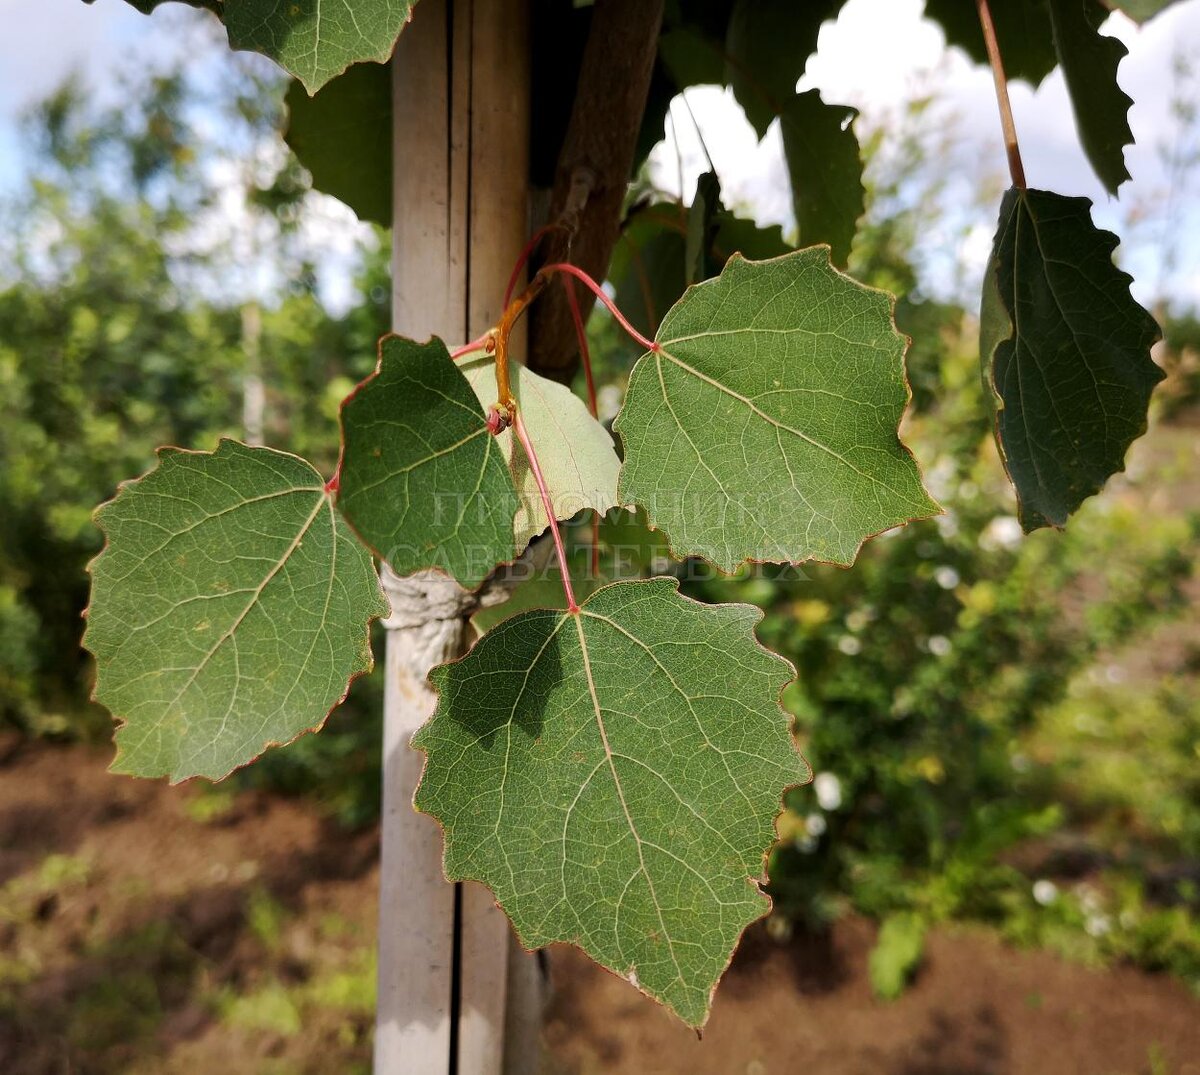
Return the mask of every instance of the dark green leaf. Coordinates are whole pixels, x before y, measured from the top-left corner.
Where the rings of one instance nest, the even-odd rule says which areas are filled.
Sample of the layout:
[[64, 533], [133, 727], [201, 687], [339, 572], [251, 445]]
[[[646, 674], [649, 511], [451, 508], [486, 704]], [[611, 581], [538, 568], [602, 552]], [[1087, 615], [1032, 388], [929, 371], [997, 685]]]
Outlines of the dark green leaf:
[[769, 908], [759, 887], [784, 789], [808, 778], [777, 699], [793, 673], [786, 661], [760, 647], [753, 634], [762, 612], [748, 605], [705, 606], [680, 596], [672, 579], [614, 583], [589, 596], [578, 613], [538, 609], [509, 618], [482, 638], [465, 659], [435, 670], [430, 677], [440, 694], [438, 711], [412, 742], [428, 755], [415, 806], [437, 817], [445, 830], [445, 871], [450, 879], [476, 879], [490, 886], [528, 948], [569, 941], [697, 1027], [706, 1021], [712, 993], [744, 928]]
[[98, 663], [95, 697], [118, 718], [116, 771], [177, 781], [198, 775], [217, 780], [272, 746], [319, 727], [346, 693], [351, 678], [371, 668], [368, 623], [388, 610], [369, 556], [336, 513], [318, 472], [293, 455], [225, 440], [214, 454], [162, 448], [156, 469], [126, 485], [96, 513], [108, 543], [91, 565], [92, 593], [84, 642]]
[[626, 223], [613, 253], [608, 276], [616, 290], [615, 300], [618, 307], [639, 331], [652, 337], [665, 314], [683, 292], [687, 284], [686, 267], [687, 210], [681, 205], [671, 202], [660, 202], [639, 209]]
[[[993, 0], [990, 7], [1006, 75], [1011, 79], [1024, 79], [1036, 87], [1054, 67], [1057, 60], [1053, 44], [1051, 26], [1045, 0]], [[959, 46], [977, 63], [985, 65], [989, 63], [975, 3], [970, 0], [926, 0], [925, 15], [940, 24], [945, 33], [948, 44]]]
[[705, 37], [694, 28], [686, 27], [664, 32], [659, 41], [659, 55], [672, 80], [676, 94], [691, 86], [708, 84], [725, 85], [726, 69], [723, 52], [720, 45]]
[[816, 89], [792, 96], [786, 103], [781, 118], [784, 151], [792, 187], [794, 208], [797, 221], [799, 246], [830, 245], [832, 262], [841, 268], [847, 263], [858, 220], [864, 211], [865, 199], [858, 142], [850, 124], [857, 110], [846, 106], [825, 104]]
[[[231, 48], [259, 52], [276, 61], [312, 94], [354, 64], [367, 61], [386, 63], [398, 37], [411, 16], [417, 0], [180, 0], [190, 6], [211, 10], [225, 22]], [[169, 0], [127, 0], [134, 8], [147, 15]]]
[[1129, 50], [1116, 38], [1100, 34], [1094, 18], [1106, 14], [1089, 0], [1048, 0], [1056, 50], [1070, 97], [1081, 142], [1096, 173], [1108, 192], [1115, 195], [1120, 184], [1130, 177], [1124, 161], [1123, 147], [1133, 143], [1133, 135], [1128, 124], [1127, 113], [1132, 101], [1117, 84], [1117, 67]]
[[[126, 0], [130, 5], [143, 14], [151, 14], [157, 7], [171, 0]], [[193, 7], [210, 10], [220, 14], [221, 0], [178, 0], [181, 2]], [[85, 3], [92, 4], [96, 0], [84, 0]]]
[[447, 572], [469, 589], [478, 586], [497, 564], [515, 558], [514, 517], [520, 504], [501, 449], [487, 429], [485, 414], [468, 381], [452, 361], [444, 344], [435, 338], [422, 345], [395, 335], [381, 340], [379, 367], [341, 406], [343, 450], [338, 506], [364, 541], [403, 576], [431, 566]]
[[708, 278], [719, 271], [720, 265], [714, 266], [711, 252], [718, 226], [718, 216], [722, 211], [720, 184], [714, 172], [709, 171], [699, 175], [694, 199], [688, 213], [685, 246], [685, 273], [687, 284], [695, 283]]
[[645, 354], [633, 369], [624, 406], [614, 426], [626, 447], [619, 488], [620, 503], [645, 506], [651, 523], [664, 530], [676, 555], [702, 555], [727, 572], [746, 559], [793, 563], [811, 558], [850, 564], [864, 538], [939, 509], [922, 488], [916, 463], [898, 438], [898, 425], [908, 397], [903, 368], [904, 338], [894, 328], [891, 296], [864, 286], [832, 269], [826, 248], [811, 248], [763, 263], [732, 257], [719, 278], [690, 288], [665, 318], [656, 337], [662, 351]]
[[734, 254], [740, 254], [748, 260], [764, 260], [784, 255], [794, 249], [783, 240], [782, 230], [779, 225], [760, 226], [755, 221], [736, 216], [733, 212], [726, 210], [718, 216], [717, 229], [713, 242], [712, 255], [721, 267]]
[[800, 245], [830, 244], [834, 263], [844, 268], [865, 200], [858, 140], [851, 127], [856, 109], [823, 103], [816, 89], [797, 95], [793, 88], [813, 47], [820, 24], [841, 8], [840, 0], [817, 0], [813, 3], [799, 3], [794, 0], [739, 0], [728, 23], [729, 43], [716, 34], [716, 28], [724, 24], [720, 10], [707, 11], [707, 19], [687, 18], [662, 34], [660, 56], [678, 91], [695, 84], [731, 82], [747, 115], [761, 137], [776, 114], [780, 118]]
[[310, 97], [298, 81], [291, 82], [285, 100], [289, 116], [284, 138], [302, 164], [311, 174], [314, 188], [346, 203], [360, 219], [390, 227], [392, 216], [392, 102], [390, 65], [368, 63], [354, 65]]
[[[674, 202], [659, 202], [639, 209], [626, 223], [614, 251], [608, 277], [616, 289], [615, 301], [624, 314], [644, 335], [653, 336], [666, 313], [683, 293], [687, 284], [687, 237], [693, 213]], [[783, 240], [780, 226], [762, 227], [723, 208], [718, 208], [711, 217], [715, 228], [704, 262], [706, 276], [714, 275], [734, 253], [739, 253], [751, 260], [763, 260], [781, 255], [793, 249]]]
[[761, 139], [785, 102], [793, 96], [809, 56], [816, 50], [819, 29], [824, 21], [835, 18], [844, 0], [737, 0], [730, 19], [726, 39], [726, 51], [729, 83], [740, 105]]
[[995, 429], [1005, 465], [1017, 492], [1022, 524], [1027, 532], [1047, 525], [1062, 526], [1085, 499], [1098, 491], [1111, 475], [1123, 469], [1128, 446], [1146, 430], [1149, 395], [1163, 374], [1150, 357], [1150, 347], [1160, 334], [1152, 316], [1129, 296], [1130, 277], [1112, 263], [1117, 237], [1093, 226], [1088, 199], [1014, 188], [1005, 193], [981, 313], [981, 355], [985, 376], [994, 388], [999, 406]]

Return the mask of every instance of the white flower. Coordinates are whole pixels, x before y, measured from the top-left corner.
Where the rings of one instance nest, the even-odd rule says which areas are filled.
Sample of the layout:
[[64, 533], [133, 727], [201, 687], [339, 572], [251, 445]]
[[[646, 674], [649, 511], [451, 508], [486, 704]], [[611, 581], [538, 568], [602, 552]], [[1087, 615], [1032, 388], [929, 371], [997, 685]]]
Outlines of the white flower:
[[934, 656], [941, 657], [947, 656], [952, 651], [952, 645], [949, 639], [941, 635], [930, 636], [928, 643], [928, 649]]
[[998, 516], [991, 521], [981, 534], [979, 540], [980, 546], [989, 551], [1001, 548], [1014, 548], [1022, 539], [1022, 529], [1019, 520], [1012, 516]]
[[817, 839], [810, 835], [806, 835], [795, 840], [794, 843], [797, 850], [805, 854], [811, 853], [817, 848]]
[[1051, 881], [1047, 879], [1039, 879], [1032, 885], [1032, 894], [1035, 901], [1042, 906], [1048, 906], [1056, 900], [1058, 895], [1057, 886]]
[[862, 647], [861, 641], [857, 638], [851, 635], [843, 635], [838, 642], [838, 649], [844, 654], [850, 656], [858, 655], [861, 651]]
[[946, 590], [952, 590], [960, 583], [960, 576], [956, 569], [948, 565], [943, 565], [938, 567], [934, 573], [934, 578], [938, 586]]
[[816, 775], [813, 784], [814, 790], [818, 803], [822, 810], [829, 811], [836, 811], [842, 805], [842, 791], [839, 778], [833, 772], [822, 772]]
[[1101, 913], [1094, 913], [1088, 915], [1085, 922], [1085, 929], [1088, 934], [1094, 938], [1098, 938], [1106, 934], [1111, 930], [1112, 926], [1111, 920], [1108, 915]]
[[823, 814], [814, 812], [806, 816], [805, 823], [808, 834], [813, 837], [819, 837], [824, 834], [827, 828], [827, 821]]

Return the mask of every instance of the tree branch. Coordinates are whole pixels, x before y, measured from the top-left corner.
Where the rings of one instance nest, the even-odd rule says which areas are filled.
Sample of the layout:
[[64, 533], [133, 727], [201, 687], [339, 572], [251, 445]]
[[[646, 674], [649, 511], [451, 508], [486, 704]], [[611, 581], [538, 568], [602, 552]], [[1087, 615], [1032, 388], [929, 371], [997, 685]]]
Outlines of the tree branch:
[[[545, 239], [541, 263], [570, 262], [602, 280], [618, 236], [621, 212], [630, 175], [656, 53], [664, 0], [597, 0], [582, 61], [570, 122], [559, 157], [549, 219], [567, 225]], [[571, 310], [562, 288], [546, 292], [532, 310], [528, 367], [557, 380], [570, 382], [578, 368], [579, 356]], [[581, 313], [586, 320], [595, 299], [590, 293], [580, 296]]]

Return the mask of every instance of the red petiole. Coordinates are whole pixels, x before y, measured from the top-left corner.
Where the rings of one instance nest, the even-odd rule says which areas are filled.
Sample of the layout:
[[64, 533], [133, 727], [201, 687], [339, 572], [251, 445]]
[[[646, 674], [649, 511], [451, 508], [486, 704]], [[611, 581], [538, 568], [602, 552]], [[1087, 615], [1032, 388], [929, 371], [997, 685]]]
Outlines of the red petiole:
[[[551, 274], [556, 273], [572, 278], [563, 281], [585, 373], [589, 410], [593, 418], [598, 418], [597, 400], [586, 334], [574, 281], [582, 282], [608, 310], [622, 328], [647, 351], [660, 352], [661, 346], [643, 335], [632, 325], [593, 278], [577, 266], [563, 261], [543, 266], [522, 293], [514, 301], [513, 292], [527, 261], [542, 238], [560, 225], [547, 225], [536, 232], [525, 245], [509, 278], [504, 301], [504, 313], [498, 326], [450, 353], [454, 360], [482, 350], [495, 355], [499, 404], [506, 418], [510, 414], [512, 428], [527, 457], [545, 509], [560, 565], [563, 586], [570, 612], [580, 611], [571, 584], [565, 549], [558, 521], [538, 459], [508, 385], [507, 362], [507, 340], [513, 324], [543, 289]], [[592, 572], [599, 575], [599, 515], [593, 521]], [[495, 435], [507, 426], [507, 422], [493, 422], [489, 412], [489, 428]]]
[[[598, 406], [590, 359], [590, 352], [585, 329], [576, 294], [576, 285], [574, 280], [564, 275], [563, 284], [576, 333], [582, 363], [585, 375], [589, 409], [592, 417], [598, 421]], [[599, 577], [599, 536], [600, 514], [594, 511], [592, 521], [591, 568], [593, 577]]]
[[649, 340], [633, 327], [596, 281], [583, 270], [570, 263], [555, 263], [541, 267], [539, 275], [555, 272], [569, 274], [582, 282], [608, 310], [626, 332], [638, 343], [648, 351], [657, 352], [661, 351], [661, 347], [657, 342]]
[[469, 354], [482, 350], [487, 350], [489, 342], [492, 338], [494, 330], [490, 330], [469, 343], [463, 345], [450, 353], [451, 359], [456, 360]]
[[571, 584], [566, 554], [554, 507], [535, 452], [525, 427], [519, 410], [514, 410], [512, 427], [526, 454], [548, 519], [560, 566], [562, 584], [568, 603], [568, 611], [576, 614], [579, 610]]

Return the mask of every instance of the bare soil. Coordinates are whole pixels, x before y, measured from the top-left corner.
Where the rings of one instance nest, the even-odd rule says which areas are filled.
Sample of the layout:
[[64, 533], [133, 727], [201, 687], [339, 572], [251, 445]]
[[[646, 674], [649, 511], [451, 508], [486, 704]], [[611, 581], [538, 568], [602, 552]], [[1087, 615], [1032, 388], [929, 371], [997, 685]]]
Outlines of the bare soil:
[[[303, 803], [252, 793], [239, 794], [213, 817], [196, 808], [198, 789], [131, 780], [106, 773], [107, 751], [0, 742], [0, 1074], [78, 1073], [345, 1073], [368, 1070], [370, 1005], [342, 994], [363, 977], [374, 936], [377, 833], [346, 834]], [[625, 983], [564, 946], [549, 952], [553, 992], [545, 1019], [546, 1072], [717, 1075], [817, 1072], [827, 1075], [1200, 1075], [1200, 1002], [1176, 981], [1127, 969], [1093, 971], [1040, 952], [1012, 951], [981, 930], [942, 930], [930, 936], [927, 959], [911, 990], [890, 1005], [873, 999], [865, 974], [874, 926], [850, 918], [825, 935], [776, 944], [760, 929], [751, 930], [717, 996], [713, 1016], [702, 1042]]]

